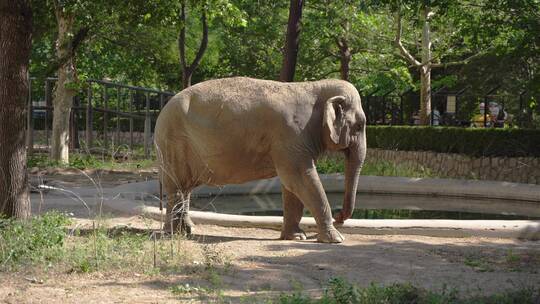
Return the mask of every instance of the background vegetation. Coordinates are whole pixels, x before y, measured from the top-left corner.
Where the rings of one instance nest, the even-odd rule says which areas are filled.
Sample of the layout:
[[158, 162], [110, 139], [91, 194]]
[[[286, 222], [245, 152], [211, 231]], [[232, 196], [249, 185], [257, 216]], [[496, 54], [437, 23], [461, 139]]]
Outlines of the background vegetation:
[[[182, 88], [178, 41], [180, 29], [186, 27], [186, 61], [191, 62], [199, 49], [202, 33], [201, 13], [205, 12], [208, 25], [208, 45], [199, 66], [193, 73], [192, 84], [207, 79], [237, 75], [277, 80], [280, 71], [289, 4], [287, 0], [269, 1], [238, 0], [172, 1], [95, 1], [72, 0], [60, 2], [74, 17], [72, 36], [79, 38], [73, 49], [78, 79], [92, 78], [104, 79], [176, 92]], [[459, 89], [469, 87], [468, 93], [482, 95], [496, 85], [502, 85], [500, 93], [517, 94], [527, 89], [529, 95], [537, 95], [540, 89], [539, 64], [540, 3], [534, 0], [504, 1], [433, 0], [428, 2], [431, 8], [431, 35], [433, 58], [432, 85], [434, 90], [443, 86]], [[304, 3], [299, 55], [295, 80], [300, 81], [332, 77], [349, 79], [362, 92], [384, 91], [392, 89], [404, 92], [410, 89], [418, 90], [420, 83], [417, 67], [411, 66], [395, 46], [396, 25], [395, 14], [400, 13], [403, 25], [401, 41], [413, 57], [419, 58], [422, 51], [420, 43], [422, 27], [421, 8], [416, 1], [393, 1], [311, 0]], [[52, 1], [34, 1], [34, 32], [30, 74], [39, 78], [54, 75], [58, 62], [55, 45], [58, 34]], [[186, 4], [186, 23], [180, 21], [180, 2]], [[528, 98], [525, 106], [536, 107], [537, 100]], [[348, 75], [343, 74], [344, 59], [348, 60]]]
[[367, 137], [368, 146], [372, 148], [378, 148], [390, 150], [417, 151], [431, 151], [443, 153], [456, 153], [474, 156], [529, 157], [540, 157], [540, 130], [522, 129], [483, 129], [447, 127], [372, 126], [368, 126]]

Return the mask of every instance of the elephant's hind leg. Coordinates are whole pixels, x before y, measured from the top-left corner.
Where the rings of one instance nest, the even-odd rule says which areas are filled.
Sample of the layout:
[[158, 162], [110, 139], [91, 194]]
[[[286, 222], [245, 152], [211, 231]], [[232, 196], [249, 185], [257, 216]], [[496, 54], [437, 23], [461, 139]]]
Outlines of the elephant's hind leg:
[[169, 233], [173, 233], [178, 232], [185, 236], [191, 236], [194, 231], [194, 225], [189, 216], [189, 212], [190, 200], [191, 193], [187, 192], [177, 191], [172, 194], [168, 194], [167, 205], [167, 215], [166, 220], [164, 224], [164, 230]]
[[167, 209], [167, 220], [165, 224], [168, 226], [165, 230], [169, 232], [175, 232], [179, 231], [182, 235], [187, 236], [191, 236], [194, 231], [194, 225], [189, 216], [190, 199], [191, 193], [187, 192], [178, 191], [168, 200]]
[[281, 234], [280, 239], [287, 240], [305, 240], [306, 236], [304, 232], [299, 225], [303, 214], [304, 206], [303, 204], [297, 196], [288, 190], [282, 185], [283, 214], [284, 221]]
[[189, 216], [189, 211], [191, 194], [191, 190], [185, 190], [170, 178], [164, 177], [163, 182], [165, 190], [167, 193], [167, 202], [166, 219], [164, 225], [164, 230], [169, 233], [181, 232], [183, 235], [190, 236], [194, 230], [194, 225]]

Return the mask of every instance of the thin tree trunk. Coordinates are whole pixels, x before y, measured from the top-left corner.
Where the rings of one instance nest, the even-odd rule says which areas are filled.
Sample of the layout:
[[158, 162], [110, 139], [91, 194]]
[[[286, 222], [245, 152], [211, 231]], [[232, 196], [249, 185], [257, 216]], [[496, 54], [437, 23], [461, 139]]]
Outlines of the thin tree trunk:
[[430, 125], [431, 103], [431, 69], [428, 64], [420, 69], [421, 87], [420, 97], [421, 101], [420, 106], [420, 125]]
[[290, 82], [294, 81], [294, 77], [299, 46], [299, 39], [300, 35], [303, 0], [290, 0], [289, 14], [287, 30], [285, 42], [284, 56], [279, 80], [285, 82]]
[[204, 4], [202, 8], [201, 21], [203, 29], [202, 37], [200, 45], [198, 50], [192, 63], [188, 65], [185, 52], [186, 42], [185, 36], [186, 26], [186, 12], [185, 14], [186, 7], [185, 0], [182, 0], [180, 8], [180, 26], [181, 26], [178, 40], [178, 44], [180, 56], [180, 63], [182, 71], [182, 88], [184, 89], [191, 86], [191, 81], [193, 73], [199, 65], [205, 52], [207, 48], [208, 42], [208, 26], [206, 12], [206, 4]]
[[340, 56], [340, 69], [341, 79], [344, 80], [349, 81], [350, 68], [350, 64], [352, 57], [351, 51], [348, 45], [348, 43], [346, 39], [342, 38], [338, 41], [339, 52]]
[[431, 48], [430, 25], [430, 8], [426, 6], [423, 13], [423, 20], [424, 22], [422, 34], [422, 62], [425, 66], [420, 67], [421, 88], [420, 117], [420, 123], [423, 125], [430, 125], [431, 103], [431, 63], [432, 57]]
[[74, 86], [77, 81], [73, 55], [72, 53], [72, 43], [74, 16], [73, 14], [64, 12], [61, 7], [57, 6], [56, 10], [57, 24], [58, 22], [57, 56], [62, 62], [58, 70], [58, 80], [56, 84], [53, 105], [54, 109], [53, 116], [52, 141], [51, 148], [51, 158], [62, 163], [69, 163], [69, 130], [70, 116], [73, 99], [77, 92]]
[[0, 0], [0, 215], [18, 218], [27, 218], [30, 214], [30, 204], [28, 195], [25, 132], [26, 113], [28, 90], [28, 68], [31, 48], [32, 16], [30, 1], [26, 0], [13, 1], [9, 0]]

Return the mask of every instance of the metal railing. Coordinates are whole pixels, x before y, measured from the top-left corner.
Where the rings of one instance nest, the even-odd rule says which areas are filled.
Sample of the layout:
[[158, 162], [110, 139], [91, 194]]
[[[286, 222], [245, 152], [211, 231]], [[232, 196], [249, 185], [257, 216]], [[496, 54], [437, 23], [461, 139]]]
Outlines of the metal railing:
[[[83, 87], [73, 99], [72, 109], [70, 115], [70, 150], [81, 151], [92, 153], [96, 151], [114, 151], [126, 146], [130, 154], [140, 146], [146, 159], [150, 156], [152, 147], [152, 135], [156, 118], [163, 107], [174, 94], [174, 93], [142, 87], [126, 85], [103, 80], [90, 79], [85, 82]], [[54, 83], [58, 80], [54, 78], [48, 78], [41, 80], [30, 78], [28, 101], [27, 132], [27, 144], [29, 154], [35, 149], [49, 149], [51, 139], [53, 108], [52, 100]], [[42, 90], [37, 82], [45, 81]]]
[[[490, 127], [502, 125], [493, 123], [495, 119], [490, 111], [490, 105], [496, 105], [504, 118], [505, 124], [525, 128], [532, 127], [533, 119], [533, 113], [539, 110], [529, 107], [526, 102], [532, 100], [540, 101], [540, 96], [531, 96], [526, 90], [513, 94], [503, 91], [500, 86], [496, 86], [483, 93], [469, 94], [470, 88], [464, 88], [457, 90], [451, 90], [443, 87], [431, 93], [431, 108], [430, 119], [432, 125]], [[394, 89], [386, 91], [378, 89], [361, 95], [362, 101], [368, 124], [375, 125], [416, 125], [419, 121], [420, 97], [418, 92], [411, 90], [400, 92]]]

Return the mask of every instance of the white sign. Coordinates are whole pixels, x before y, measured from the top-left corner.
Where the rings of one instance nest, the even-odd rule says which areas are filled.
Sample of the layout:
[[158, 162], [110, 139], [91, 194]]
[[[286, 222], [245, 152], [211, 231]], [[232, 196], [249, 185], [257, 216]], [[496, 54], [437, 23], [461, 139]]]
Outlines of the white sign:
[[447, 96], [446, 109], [446, 113], [455, 113], [456, 111], [456, 96], [454, 95], [449, 95]]

